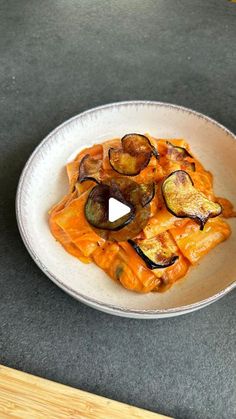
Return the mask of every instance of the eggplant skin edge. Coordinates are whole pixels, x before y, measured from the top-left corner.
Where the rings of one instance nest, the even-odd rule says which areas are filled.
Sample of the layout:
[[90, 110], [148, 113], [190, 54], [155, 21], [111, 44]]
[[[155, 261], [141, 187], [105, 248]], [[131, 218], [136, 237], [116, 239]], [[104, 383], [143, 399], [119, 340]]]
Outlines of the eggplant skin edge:
[[[197, 216], [181, 215], [176, 215], [176, 213], [172, 210], [171, 210], [167, 204], [165, 197], [165, 195], [163, 189], [163, 185], [166, 180], [171, 176], [176, 173], [181, 171], [182, 172], [184, 170], [177, 170], [171, 173], [167, 176], [162, 184], [161, 188], [162, 194], [164, 201], [166, 207], [169, 212], [173, 215], [178, 218], [183, 218], [181, 219], [188, 218], [194, 220], [196, 223], [200, 225], [200, 229], [201, 231], [203, 230], [205, 225], [209, 218], [214, 218], [220, 215], [222, 211], [222, 206], [219, 204], [218, 204], [221, 208], [221, 212], [218, 214], [211, 216], [212, 217], [208, 216], [207, 218], [202, 218]], [[194, 183], [191, 177], [188, 173], [184, 171], [186, 173], [190, 180], [192, 185], [194, 186]]]
[[85, 155], [81, 160], [79, 166], [79, 172], [78, 181], [79, 183], [83, 183], [85, 181], [89, 180], [95, 182], [96, 184], [100, 184], [99, 180], [89, 175], [85, 175], [81, 177], [80, 176], [80, 168], [83, 163], [86, 159], [90, 157], [90, 154], [89, 153]]
[[134, 241], [130, 239], [128, 242], [134, 249], [137, 253], [143, 260], [148, 268], [152, 270], [155, 269], [159, 268], [160, 269], [166, 268], [173, 265], [178, 259], [180, 257], [177, 255], [173, 255], [170, 259], [169, 257], [169, 262], [165, 264], [158, 264], [149, 259], [141, 249]]
[[148, 205], [153, 199], [155, 196], [156, 191], [155, 184], [153, 181], [152, 186], [152, 195], [151, 193], [149, 198], [145, 203], [145, 205], [141, 205], [144, 207]]
[[169, 141], [166, 141], [166, 143], [167, 145], [172, 147], [176, 149], [180, 149], [186, 154], [185, 157], [188, 157], [193, 158], [193, 157], [185, 147], [177, 146], [173, 144]]
[[100, 184], [100, 182], [96, 179], [91, 176], [85, 176], [78, 182], [81, 183], [82, 183], [89, 180], [90, 181], [92, 181], [96, 183], [96, 184]]

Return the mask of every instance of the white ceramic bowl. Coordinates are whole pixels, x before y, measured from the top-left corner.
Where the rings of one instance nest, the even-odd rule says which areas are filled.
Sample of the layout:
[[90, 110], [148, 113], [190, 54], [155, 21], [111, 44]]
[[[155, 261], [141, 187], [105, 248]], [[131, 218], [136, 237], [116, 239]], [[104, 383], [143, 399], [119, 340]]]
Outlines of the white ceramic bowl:
[[196, 268], [192, 269], [186, 278], [178, 283], [165, 293], [136, 294], [125, 289], [108, 278], [104, 272], [93, 264], [85, 265], [65, 251], [60, 244], [56, 242], [50, 232], [47, 221], [47, 214], [52, 205], [58, 201], [67, 190], [67, 181], [64, 164], [75, 151], [89, 145], [132, 132], [149, 133], [155, 137], [170, 138], [184, 138], [189, 142], [193, 151], [200, 160], [214, 175], [214, 187], [217, 195], [227, 197], [235, 204], [236, 176], [235, 166], [236, 156], [236, 137], [228, 130], [210, 118], [188, 109], [174, 105], [156, 102], [135, 101], [110, 104], [87, 111], [72, 118], [58, 127], [41, 142], [29, 159], [20, 178], [16, 202], [16, 211], [19, 228], [24, 242], [33, 259], [47, 276], [60, 287], [75, 298], [97, 309], [121, 316], [143, 318], [156, 318], [173, 316], [199, 309], [215, 301], [236, 287], [236, 264], [234, 259], [236, 252], [236, 219], [231, 219], [232, 235], [225, 243], [221, 244], [207, 255]]

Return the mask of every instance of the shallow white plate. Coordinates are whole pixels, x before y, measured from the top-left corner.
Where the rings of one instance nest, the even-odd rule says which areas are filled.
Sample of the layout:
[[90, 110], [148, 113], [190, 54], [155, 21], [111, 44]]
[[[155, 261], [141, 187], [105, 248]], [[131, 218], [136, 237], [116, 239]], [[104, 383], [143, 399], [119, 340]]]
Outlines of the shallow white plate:
[[111, 104], [93, 109], [76, 116], [61, 125], [45, 138], [43, 142], [38, 146], [26, 164], [19, 183], [16, 204], [16, 209], [19, 228], [24, 242], [32, 257], [45, 274], [61, 288], [77, 299], [99, 310], [122, 316], [144, 318], [157, 318], [178, 315], [201, 308], [225, 295], [236, 286], [236, 265], [235, 261], [236, 247], [236, 219], [230, 220], [233, 233], [229, 240], [219, 246], [203, 259], [199, 266], [191, 270], [187, 277], [164, 294], [152, 293], [147, 295], [137, 294], [127, 290], [107, 277], [105, 273], [93, 264], [85, 265], [69, 254], [55, 240], [48, 229], [47, 216], [48, 210], [67, 192], [67, 179], [65, 169], [65, 163], [75, 151], [89, 145], [132, 132], [149, 133], [155, 137], [170, 138], [184, 138], [189, 142], [193, 151], [203, 164], [214, 174], [216, 195], [227, 197], [235, 204], [236, 176], [235, 166], [236, 156], [236, 137], [228, 130], [208, 117], [182, 107], [156, 102], [135, 101]]

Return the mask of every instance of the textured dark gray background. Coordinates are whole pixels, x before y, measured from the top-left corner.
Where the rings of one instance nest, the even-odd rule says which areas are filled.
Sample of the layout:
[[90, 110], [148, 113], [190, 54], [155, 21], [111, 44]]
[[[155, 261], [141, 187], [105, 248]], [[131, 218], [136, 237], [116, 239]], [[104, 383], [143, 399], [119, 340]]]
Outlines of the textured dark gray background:
[[118, 100], [143, 99], [166, 101], [187, 106], [207, 114], [236, 132], [235, 110], [236, 106], [235, 84], [236, 70], [236, 5], [223, 0], [123, 0], [117, 1], [93, 0], [0, 0], [0, 99], [1, 221], [0, 334], [0, 363], [118, 400], [171, 415], [181, 419], [236, 418], [235, 292], [204, 310], [186, 316], [160, 321], [142, 321], [117, 318], [92, 310], [70, 298], [44, 276], [30, 258], [18, 234], [14, 211], [14, 198], [19, 175], [28, 156], [48, 132], [68, 118], [90, 107]]

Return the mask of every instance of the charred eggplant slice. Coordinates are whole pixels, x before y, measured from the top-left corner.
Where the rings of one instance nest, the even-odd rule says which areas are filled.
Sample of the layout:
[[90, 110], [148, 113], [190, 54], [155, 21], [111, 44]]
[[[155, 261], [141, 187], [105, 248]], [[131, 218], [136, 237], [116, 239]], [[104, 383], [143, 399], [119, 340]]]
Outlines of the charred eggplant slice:
[[183, 160], [187, 157], [193, 158], [192, 157], [192, 156], [184, 147], [180, 147], [172, 144], [171, 142], [167, 141], [166, 142], [166, 143], [168, 147], [167, 151], [167, 155], [169, 155], [171, 159], [176, 160], [178, 161]]
[[88, 154], [86, 154], [82, 159], [80, 163], [79, 170], [79, 175], [78, 179], [79, 183], [81, 183], [87, 180], [90, 180], [95, 182], [98, 183], [100, 182], [100, 173], [102, 166], [102, 161], [100, 160], [95, 159]]
[[[117, 231], [124, 227], [132, 221], [135, 215], [135, 211], [133, 206], [129, 203], [125, 201], [122, 195], [117, 187], [104, 184], [99, 184], [93, 188], [89, 194], [87, 201], [85, 205], [85, 216], [88, 222], [93, 226], [99, 229]], [[112, 197], [122, 202], [126, 205], [130, 207], [130, 212], [117, 220], [113, 222], [109, 222], [109, 198]]]
[[170, 266], [174, 264], [178, 257], [174, 252], [175, 248], [173, 248], [173, 244], [171, 240], [168, 232], [164, 232], [154, 238], [141, 240], [135, 239], [137, 240], [130, 240], [128, 241], [134, 249], [143, 260], [146, 264], [149, 269], [165, 268]]
[[128, 134], [124, 136], [121, 140], [122, 146], [125, 152], [127, 152], [132, 155], [136, 156], [137, 152], [137, 148], [138, 148], [138, 152], [145, 153], [151, 151], [156, 158], [160, 157], [159, 156], [157, 151], [150, 141], [146, 136], [139, 134], [133, 133], [135, 134]]
[[124, 177], [120, 177], [110, 181], [110, 184], [116, 186], [121, 192], [125, 200], [135, 206], [139, 206], [144, 207], [149, 204], [155, 195], [155, 183], [143, 184], [139, 184], [131, 180]]
[[[132, 180], [126, 177], [118, 177], [111, 179], [107, 179], [106, 183], [102, 183], [94, 187], [90, 192], [86, 202], [84, 211], [87, 221], [95, 228], [97, 233], [106, 240], [125, 241], [129, 238], [136, 237], [145, 226], [150, 216], [150, 207], [148, 204], [155, 195], [155, 184], [138, 184]], [[109, 198], [114, 198], [130, 207], [130, 212], [114, 222], [109, 222]]]
[[215, 217], [221, 214], [222, 210], [221, 206], [217, 203], [211, 201], [201, 192], [200, 192], [194, 187], [193, 182], [189, 174], [181, 169], [170, 174], [164, 181], [162, 185], [162, 194], [168, 211], [177, 217], [182, 218], [189, 218], [193, 219], [200, 224], [200, 229], [203, 230], [205, 224], [209, 218]]
[[108, 154], [111, 167], [117, 172], [123, 175], [131, 176], [135, 176], [139, 174], [148, 164], [153, 154], [158, 159], [158, 153], [157, 151], [146, 136], [139, 134], [126, 134], [121, 140], [121, 148], [110, 148]]
[[149, 183], [151, 184], [141, 184], [139, 185], [140, 189], [140, 203], [143, 207], [147, 205], [151, 202], [155, 195], [155, 184], [153, 183]]
[[174, 145], [168, 141], [166, 141], [167, 147], [168, 145], [167, 152], [167, 157], [171, 160], [179, 162], [182, 170], [186, 170], [191, 172], [195, 172], [196, 168], [195, 163], [192, 156], [188, 151], [188, 150], [183, 147], [178, 146]]

